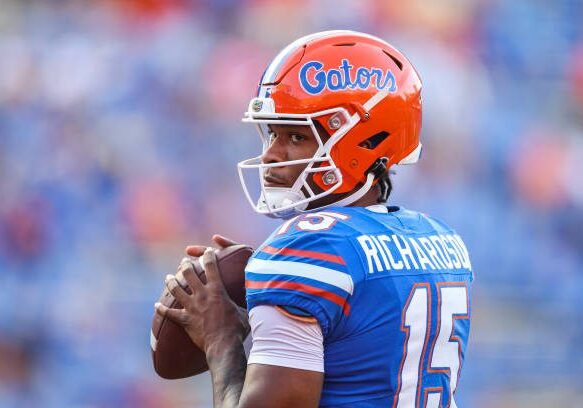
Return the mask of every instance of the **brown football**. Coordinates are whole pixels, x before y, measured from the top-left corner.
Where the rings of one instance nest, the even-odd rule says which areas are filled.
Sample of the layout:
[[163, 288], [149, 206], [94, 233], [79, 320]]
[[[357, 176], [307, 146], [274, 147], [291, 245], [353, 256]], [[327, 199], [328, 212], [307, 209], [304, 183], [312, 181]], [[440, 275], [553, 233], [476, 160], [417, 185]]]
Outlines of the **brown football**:
[[[175, 379], [189, 377], [205, 372], [208, 368], [204, 352], [195, 345], [182, 327], [167, 318], [154, 313], [150, 338], [154, 370], [162, 377], [168, 379]], [[216, 251], [218, 265], [221, 277], [227, 292], [232, 300], [241, 307], [246, 307], [245, 294], [245, 284], [244, 269], [253, 251], [250, 247], [243, 245], [235, 245]], [[180, 304], [165, 287], [158, 302], [171, 308], [183, 308]], [[202, 282], [206, 284], [206, 277], [198, 259], [193, 257], [193, 263], [196, 272]], [[188, 293], [192, 293], [183, 276], [179, 272], [176, 279]]]

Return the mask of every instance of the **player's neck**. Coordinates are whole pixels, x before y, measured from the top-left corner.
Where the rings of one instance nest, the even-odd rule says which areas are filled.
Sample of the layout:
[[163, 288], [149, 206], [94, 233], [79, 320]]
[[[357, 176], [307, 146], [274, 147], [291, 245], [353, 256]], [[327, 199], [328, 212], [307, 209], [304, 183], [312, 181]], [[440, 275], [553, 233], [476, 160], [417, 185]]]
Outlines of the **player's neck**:
[[367, 207], [378, 204], [379, 192], [378, 187], [374, 186], [362, 197], [350, 205], [351, 206], [363, 207]]

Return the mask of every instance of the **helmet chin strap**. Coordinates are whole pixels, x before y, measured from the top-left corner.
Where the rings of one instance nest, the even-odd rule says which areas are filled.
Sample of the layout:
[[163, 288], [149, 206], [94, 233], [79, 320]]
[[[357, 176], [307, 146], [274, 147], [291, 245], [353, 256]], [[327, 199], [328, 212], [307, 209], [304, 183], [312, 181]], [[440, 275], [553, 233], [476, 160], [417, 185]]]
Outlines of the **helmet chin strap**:
[[347, 206], [355, 202], [364, 196], [370, 189], [375, 179], [375, 175], [372, 172], [367, 174], [367, 179], [363, 186], [352, 194], [340, 200], [330, 204], [329, 206], [333, 205], [334, 206]]
[[[299, 213], [305, 212], [309, 203], [304, 203], [283, 211], [278, 211], [278, 207], [280, 208], [291, 204], [295, 201], [299, 201], [301, 196], [297, 193], [285, 188], [266, 188], [265, 192], [270, 197], [262, 196], [260, 199], [259, 207], [262, 211], [261, 212], [271, 217], [278, 218], [287, 218]], [[367, 178], [363, 186], [352, 194], [342, 199], [320, 207], [314, 208], [315, 211], [332, 206], [348, 206], [363, 197], [371, 188], [375, 179], [375, 175], [371, 172], [367, 174]]]

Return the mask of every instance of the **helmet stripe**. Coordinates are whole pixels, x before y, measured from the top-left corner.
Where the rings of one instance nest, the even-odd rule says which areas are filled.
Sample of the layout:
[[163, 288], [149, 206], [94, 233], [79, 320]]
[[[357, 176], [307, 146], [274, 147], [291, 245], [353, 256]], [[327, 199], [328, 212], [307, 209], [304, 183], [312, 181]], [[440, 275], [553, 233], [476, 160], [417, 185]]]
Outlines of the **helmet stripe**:
[[306, 43], [313, 40], [332, 35], [336, 35], [344, 33], [347, 34], [360, 34], [349, 30], [331, 30], [329, 31], [324, 31], [315, 33], [299, 38], [287, 46], [274, 58], [265, 71], [261, 80], [261, 84], [269, 83], [273, 83], [277, 75], [289, 56]]
[[389, 95], [390, 92], [386, 90], [381, 90], [372, 96], [364, 105], [365, 110], [369, 111], [375, 106], [382, 100]]

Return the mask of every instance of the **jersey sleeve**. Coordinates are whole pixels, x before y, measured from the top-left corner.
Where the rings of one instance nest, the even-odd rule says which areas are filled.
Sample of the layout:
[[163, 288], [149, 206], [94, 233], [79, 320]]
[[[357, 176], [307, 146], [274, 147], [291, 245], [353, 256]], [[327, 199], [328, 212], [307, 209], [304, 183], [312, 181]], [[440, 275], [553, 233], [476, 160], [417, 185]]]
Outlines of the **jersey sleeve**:
[[253, 308], [249, 314], [253, 345], [248, 360], [247, 364], [265, 364], [312, 371], [324, 372], [324, 354], [323, 337], [320, 325], [316, 322], [306, 323], [288, 317], [280, 312], [277, 307], [261, 305]]
[[346, 261], [342, 255], [342, 247], [346, 243], [341, 236], [328, 233], [316, 232], [271, 237], [256, 251], [245, 269], [247, 302], [249, 310], [258, 305], [282, 306], [288, 310], [299, 310], [317, 319], [324, 336], [346, 315], [350, 314], [350, 299], [354, 289], [353, 279], [349, 273]]

